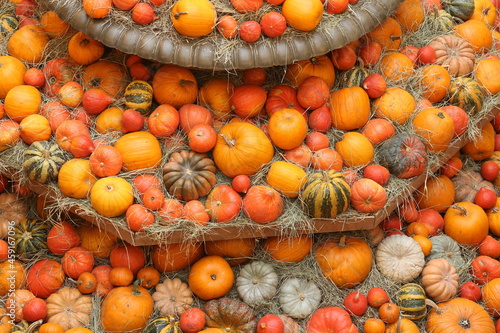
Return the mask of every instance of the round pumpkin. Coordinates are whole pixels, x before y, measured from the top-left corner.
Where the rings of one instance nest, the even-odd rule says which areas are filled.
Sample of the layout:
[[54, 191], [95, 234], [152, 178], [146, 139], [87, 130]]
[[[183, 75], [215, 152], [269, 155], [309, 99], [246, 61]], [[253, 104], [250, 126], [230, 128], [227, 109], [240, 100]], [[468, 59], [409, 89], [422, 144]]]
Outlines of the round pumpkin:
[[444, 218], [445, 225], [444, 228], [444, 232], [459, 243], [466, 246], [477, 246], [482, 242], [488, 233], [489, 227], [488, 217], [483, 209], [479, 206], [470, 202], [461, 202], [453, 205], [447, 209]]
[[398, 87], [388, 87], [384, 93], [379, 97], [373, 100], [374, 112], [377, 117], [387, 119], [394, 123], [404, 125], [413, 114], [416, 108], [416, 102], [413, 96], [408, 91]]
[[396, 177], [405, 179], [419, 175], [426, 170], [428, 162], [428, 155], [424, 144], [416, 135], [412, 135], [405, 133], [399, 133], [388, 139], [383, 142], [379, 150], [379, 163], [390, 171], [390, 173], [396, 176]]
[[200, 298], [204, 300], [210, 300], [224, 296], [232, 287], [235, 279], [234, 274], [230, 266], [226, 260], [219, 256], [206, 256], [194, 263], [190, 270], [188, 280], [189, 285], [193, 293]]
[[163, 273], [175, 271], [184, 269], [191, 265], [204, 255], [204, 251], [203, 246], [197, 242], [188, 242], [185, 244], [181, 243], [171, 244], [167, 244], [160, 246], [154, 246], [152, 252], [152, 260], [155, 267], [159, 272]]
[[[160, 104], [168, 104], [178, 109], [185, 104], [191, 104], [195, 102], [198, 94], [198, 84], [194, 75], [190, 69], [173, 65], [162, 65], [155, 73], [152, 83], [154, 99]], [[194, 0], [182, 0], [191, 2]]]
[[20, 60], [30, 63], [38, 63], [42, 60], [44, 51], [50, 39], [41, 26], [33, 24], [27, 25], [20, 28], [11, 35], [7, 43], [7, 49], [9, 54]]
[[455, 189], [452, 181], [446, 175], [437, 175], [437, 176], [429, 178], [421, 185], [417, 189], [414, 196], [417, 203], [420, 209], [432, 208], [440, 212], [444, 212], [454, 203], [455, 195]]
[[359, 167], [370, 164], [374, 157], [374, 148], [372, 144], [367, 137], [362, 134], [358, 132], [351, 131], [344, 134], [343, 138], [335, 143], [335, 150], [339, 153], [347, 167]]
[[305, 79], [311, 76], [316, 76], [322, 78], [326, 82], [330, 89], [334, 86], [336, 75], [334, 65], [328, 56], [324, 55], [314, 57], [293, 63], [287, 66], [285, 76], [292, 86], [299, 87]]
[[270, 116], [267, 127], [269, 136], [273, 144], [279, 148], [286, 150], [295, 148], [302, 144], [307, 135], [308, 129], [307, 122], [301, 113], [295, 109], [285, 108], [275, 112]]
[[314, 29], [319, 23], [322, 17], [324, 9], [321, 1], [317, 0], [307, 0], [303, 1], [299, 0], [285, 0], [282, 5], [282, 13], [286, 20], [289, 25], [295, 29], [302, 31], [310, 31]]
[[278, 236], [267, 237], [263, 242], [263, 248], [270, 257], [274, 259], [287, 264], [300, 262], [302, 260], [311, 252], [314, 244], [314, 238], [307, 234], [295, 236], [289, 236], [285, 238]]
[[217, 255], [222, 257], [232, 266], [236, 266], [246, 262], [252, 257], [256, 248], [257, 244], [257, 240], [254, 238], [237, 238], [233, 239], [221, 240], [208, 241], [204, 242], [205, 251], [207, 255]]
[[266, 176], [266, 182], [272, 187], [282, 194], [290, 198], [294, 198], [298, 196], [306, 181], [306, 173], [299, 165], [284, 161], [276, 161], [271, 164]]
[[27, 287], [36, 297], [45, 298], [58, 291], [62, 286], [65, 279], [65, 275], [60, 263], [52, 259], [42, 259], [34, 263], [34, 265], [30, 267], [27, 277]]
[[190, 37], [199, 37], [207, 35], [211, 33], [215, 26], [217, 15], [214, 4], [207, 0], [178, 0], [171, 9], [171, 20], [176, 31], [182, 35]]
[[16, 58], [12, 56], [5, 55], [0, 57], [0, 99], [4, 99], [6, 96], [9, 90], [16, 86], [24, 84], [24, 74], [27, 70], [26, 66], [23, 62]]
[[42, 100], [40, 91], [35, 87], [28, 85], [17, 85], [19, 86], [12, 87], [6, 95], [4, 103], [5, 114], [14, 121], [20, 122], [29, 115], [38, 114], [40, 111]]
[[0, 296], [5, 296], [14, 289], [21, 289], [25, 287], [26, 281], [26, 269], [23, 263], [15, 259], [13, 260], [5, 260], [0, 263]]
[[153, 168], [159, 165], [162, 155], [162, 151], [158, 139], [151, 133], [144, 131], [138, 131], [125, 134], [118, 139], [115, 144], [114, 147], [118, 149], [123, 159], [123, 167], [124, 171], [132, 171], [145, 168]]
[[[333, 127], [340, 130], [347, 131], [357, 129], [365, 125], [370, 117], [370, 99], [364, 89], [360, 87], [348, 87], [342, 89], [333, 91], [330, 96], [329, 109]], [[353, 110], [355, 110], [355, 115], [353, 114]]]

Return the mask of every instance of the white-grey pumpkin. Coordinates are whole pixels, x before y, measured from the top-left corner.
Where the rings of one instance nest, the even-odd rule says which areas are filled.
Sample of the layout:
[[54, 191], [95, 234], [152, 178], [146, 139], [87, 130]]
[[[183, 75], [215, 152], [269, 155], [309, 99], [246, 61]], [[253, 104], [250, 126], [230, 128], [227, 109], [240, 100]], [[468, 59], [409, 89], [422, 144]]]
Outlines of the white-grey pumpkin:
[[239, 275], [236, 280], [236, 286], [239, 297], [247, 304], [252, 305], [272, 299], [276, 294], [278, 283], [278, 277], [272, 265], [261, 261], [252, 261], [252, 262], [244, 266], [240, 271]]
[[279, 301], [281, 308], [285, 314], [293, 318], [305, 318], [317, 309], [321, 300], [321, 292], [317, 285], [312, 281], [302, 278], [289, 278], [281, 284], [279, 292]]

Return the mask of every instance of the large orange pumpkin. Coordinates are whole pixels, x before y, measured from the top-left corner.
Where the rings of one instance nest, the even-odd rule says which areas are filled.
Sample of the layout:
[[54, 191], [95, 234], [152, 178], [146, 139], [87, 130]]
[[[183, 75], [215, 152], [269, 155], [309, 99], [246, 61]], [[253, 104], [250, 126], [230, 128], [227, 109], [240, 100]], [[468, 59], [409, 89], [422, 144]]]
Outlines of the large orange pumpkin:
[[475, 19], [469, 19], [463, 23], [456, 25], [454, 29], [455, 32], [458, 36], [467, 40], [475, 52], [479, 54], [487, 52], [491, 47], [493, 43], [493, 39], [492, 34], [487, 24], [482, 21]]
[[158, 140], [154, 135], [149, 132], [143, 131], [138, 131], [125, 134], [116, 141], [115, 146], [119, 151], [123, 159], [123, 169], [126, 171], [131, 171], [146, 168], [153, 168], [159, 165], [162, 157], [162, 151]]
[[29, 115], [35, 114], [39, 114], [42, 101], [42, 97], [40, 91], [35, 87], [28, 85], [18, 85], [9, 90], [9, 91], [6, 95], [4, 103], [5, 114], [13, 120], [19, 122]]
[[489, 228], [489, 222], [488, 217], [483, 209], [479, 206], [470, 202], [461, 202], [454, 204], [448, 208], [444, 216], [444, 232], [459, 243], [464, 245], [473, 247], [480, 244], [488, 234]]
[[415, 133], [423, 138], [423, 142], [430, 151], [441, 152], [446, 150], [454, 136], [455, 127], [453, 119], [444, 111], [438, 108], [428, 108], [421, 111], [413, 118], [412, 123]]
[[333, 127], [340, 130], [347, 131], [357, 129], [365, 125], [370, 117], [370, 99], [364, 89], [357, 87], [349, 87], [333, 91], [330, 97], [329, 109]]
[[160, 104], [168, 104], [178, 109], [183, 105], [188, 104], [193, 104], [196, 100], [198, 93], [198, 83], [192, 72], [187, 68], [174, 65], [163, 65], [155, 73], [152, 83], [154, 99]]
[[20, 85], [24, 85], [24, 74], [27, 70], [26, 65], [18, 59], [12, 56], [0, 56], [0, 99], [4, 99], [6, 96], [8, 91], [14, 87]]
[[37, 63], [42, 60], [44, 51], [50, 39], [41, 26], [32, 24], [21, 27], [12, 34], [7, 43], [7, 47], [9, 54], [23, 61], [30, 63]]
[[103, 90], [114, 98], [118, 98], [123, 92], [129, 82], [127, 79], [127, 73], [125, 68], [123, 65], [107, 60], [100, 60], [87, 66], [83, 69], [82, 78], [82, 85], [86, 91], [93, 88], [98, 88]]

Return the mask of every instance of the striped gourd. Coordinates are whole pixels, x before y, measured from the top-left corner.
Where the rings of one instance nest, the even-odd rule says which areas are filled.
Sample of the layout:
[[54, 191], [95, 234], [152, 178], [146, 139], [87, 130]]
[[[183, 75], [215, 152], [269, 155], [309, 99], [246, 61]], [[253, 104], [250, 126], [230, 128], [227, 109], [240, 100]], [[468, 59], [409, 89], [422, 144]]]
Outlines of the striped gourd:
[[58, 144], [47, 141], [36, 141], [30, 145], [23, 155], [23, 162], [22, 166], [29, 179], [41, 183], [46, 183], [57, 178], [60, 167], [65, 163], [65, 154]]
[[124, 94], [125, 106], [126, 104], [127, 108], [136, 110], [144, 116], [148, 116], [152, 111], [153, 93], [153, 89], [151, 85], [145, 81], [139, 80], [133, 80], [126, 88]]
[[164, 317], [159, 317], [154, 319], [149, 322], [142, 332], [145, 333], [182, 333], [182, 332], [179, 326], [179, 322], [172, 316], [168, 315]]
[[0, 36], [4, 37], [10, 34], [11, 34], [17, 30], [19, 26], [19, 23], [17, 19], [14, 15], [10, 14], [5, 14], [0, 16]]
[[470, 78], [466, 77], [457, 77], [452, 80], [450, 85], [449, 92], [449, 104], [454, 105], [460, 107], [465, 110], [468, 114], [473, 115], [480, 111], [481, 111], [485, 97], [483, 92], [482, 87], [478, 82]]
[[429, 23], [434, 31], [437, 32], [442, 33], [446, 33], [452, 30], [453, 30], [454, 26], [455, 26], [455, 22], [452, 16], [447, 12], [443, 10], [439, 10], [436, 8], [433, 14], [433, 19], [429, 19]]
[[16, 254], [22, 255], [38, 253], [42, 250], [47, 248], [47, 237], [50, 226], [41, 219], [23, 219], [14, 227], [12, 239], [13, 237]]
[[421, 285], [414, 283], [407, 283], [401, 287], [396, 294], [396, 302], [400, 309], [402, 316], [412, 320], [418, 320], [424, 317], [427, 313], [426, 294], [424, 289]]
[[308, 176], [306, 183], [303, 188], [301, 195], [302, 208], [308, 215], [314, 218], [333, 218], [347, 209], [350, 201], [350, 188], [345, 179], [342, 173], [335, 170], [329, 170], [314, 173]]
[[369, 75], [373, 73], [373, 71], [367, 68], [360, 66], [355, 66], [343, 72], [339, 75], [339, 88], [342, 88], [358, 86], [361, 87], [365, 78]]

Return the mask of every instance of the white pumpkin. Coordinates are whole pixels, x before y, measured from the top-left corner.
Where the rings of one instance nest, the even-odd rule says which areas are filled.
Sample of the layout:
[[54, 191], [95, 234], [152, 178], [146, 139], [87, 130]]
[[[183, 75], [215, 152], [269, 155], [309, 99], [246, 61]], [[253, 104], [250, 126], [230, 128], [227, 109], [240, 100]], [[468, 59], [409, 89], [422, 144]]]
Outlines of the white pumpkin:
[[256, 304], [273, 298], [276, 294], [278, 283], [278, 277], [272, 265], [261, 261], [253, 261], [242, 268], [236, 280], [236, 286], [239, 297], [246, 303], [250, 305]]
[[162, 316], [172, 315], [170, 316], [178, 316], [183, 313], [186, 309], [190, 308], [194, 300], [193, 295], [188, 285], [180, 280], [179, 278], [170, 279], [166, 278], [163, 282], [156, 285], [155, 291], [152, 295], [154, 302], [154, 306]]
[[409, 282], [419, 276], [425, 264], [425, 257], [419, 244], [409, 236], [403, 235], [392, 235], [385, 238], [377, 247], [375, 256], [378, 270], [386, 277], [394, 281], [402, 283]]
[[293, 318], [305, 318], [317, 309], [321, 300], [321, 291], [315, 283], [306, 279], [300, 278], [289, 278], [282, 283], [279, 293], [279, 301], [281, 308], [285, 314]]

